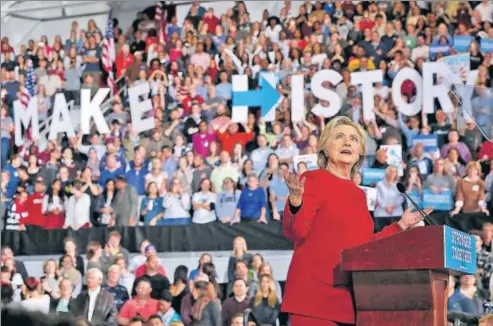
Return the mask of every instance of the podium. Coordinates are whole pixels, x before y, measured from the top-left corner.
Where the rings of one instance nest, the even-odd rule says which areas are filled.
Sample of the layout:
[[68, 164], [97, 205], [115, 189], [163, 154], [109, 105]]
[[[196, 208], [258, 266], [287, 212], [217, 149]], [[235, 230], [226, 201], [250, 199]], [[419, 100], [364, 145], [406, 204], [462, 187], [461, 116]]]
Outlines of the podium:
[[427, 226], [412, 229], [351, 248], [342, 251], [342, 269], [352, 273], [352, 280], [357, 318], [357, 326], [396, 326], [400, 325], [411, 326], [447, 326], [447, 307], [448, 291], [447, 286], [449, 275], [476, 274], [476, 239], [470, 235], [446, 226]]

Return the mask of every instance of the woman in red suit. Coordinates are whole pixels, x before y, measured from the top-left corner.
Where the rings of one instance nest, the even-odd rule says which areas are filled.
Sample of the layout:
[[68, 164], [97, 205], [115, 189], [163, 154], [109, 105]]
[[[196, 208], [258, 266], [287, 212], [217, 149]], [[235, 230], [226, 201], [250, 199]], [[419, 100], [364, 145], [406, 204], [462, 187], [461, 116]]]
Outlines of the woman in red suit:
[[355, 315], [349, 274], [341, 270], [341, 250], [352, 247], [406, 230], [420, 222], [421, 218], [418, 212], [411, 212], [411, 208], [405, 211], [399, 222], [392, 224], [379, 233], [373, 234], [374, 225], [368, 212], [365, 193], [352, 182], [351, 178], [359, 169], [364, 160], [366, 149], [365, 135], [360, 126], [346, 117], [337, 117], [329, 122], [324, 129], [320, 138], [318, 148], [318, 170], [306, 172], [302, 177], [288, 173], [284, 176], [289, 190], [289, 197], [284, 212], [284, 233], [294, 244], [294, 252], [288, 273], [282, 307], [282, 311], [290, 313], [291, 326], [334, 326], [355, 323]]

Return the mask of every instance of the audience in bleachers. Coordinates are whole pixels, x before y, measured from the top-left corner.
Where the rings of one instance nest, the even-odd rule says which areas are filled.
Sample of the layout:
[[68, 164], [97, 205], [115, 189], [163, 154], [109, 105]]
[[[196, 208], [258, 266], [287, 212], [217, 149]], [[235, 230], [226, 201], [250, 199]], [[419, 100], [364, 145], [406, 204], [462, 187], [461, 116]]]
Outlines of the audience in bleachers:
[[[493, 5], [488, 1], [425, 2], [421, 1], [359, 2], [335, 1], [307, 1], [294, 11], [292, 1], [285, 1], [280, 12], [265, 12], [262, 21], [254, 21], [248, 10], [254, 3], [239, 1], [219, 15], [198, 0], [193, 3], [183, 24], [171, 13], [163, 31], [155, 21], [163, 17], [147, 15], [158, 8], [139, 13], [129, 29], [124, 32], [115, 17], [111, 32], [91, 20], [86, 27], [74, 22], [71, 30], [50, 40], [45, 36], [14, 49], [6, 36], [1, 40], [1, 152], [0, 209], [1, 225], [10, 232], [22, 232], [33, 225], [49, 230], [121, 226], [171, 227], [178, 225], [217, 223], [279, 223], [288, 195], [281, 171], [291, 169], [301, 173], [314, 167], [295, 160], [298, 154], [317, 154], [318, 137], [328, 118], [316, 115], [314, 108], [327, 102], [313, 97], [309, 81], [318, 70], [334, 69], [344, 77], [338, 85], [324, 84], [341, 97], [342, 113], [362, 124], [367, 134], [367, 153], [363, 168], [354, 183], [376, 189], [376, 206], [371, 208], [377, 230], [392, 222], [408, 205], [394, 187], [401, 180], [410, 192], [426, 204], [431, 195], [447, 199], [451, 207], [440, 209], [454, 216], [480, 215], [485, 222], [492, 208], [492, 147], [489, 139], [493, 119], [491, 84], [493, 77], [492, 49], [481, 45], [493, 40]], [[179, 266], [170, 285], [171, 271], [166, 272], [166, 262], [160, 260], [152, 243], [142, 241], [139, 255], [130, 259], [130, 252], [121, 246], [121, 233], [111, 232], [106, 243], [91, 242], [87, 248], [77, 248], [75, 239], [65, 239], [63, 256], [45, 261], [41, 280], [31, 277], [9, 247], [2, 248], [2, 305], [18, 304], [26, 309], [76, 317], [92, 324], [218, 326], [243, 325], [243, 312], [250, 307], [260, 324], [276, 325], [279, 321], [282, 290], [279, 280], [274, 279], [271, 266], [261, 255], [249, 252], [244, 238], [236, 237], [227, 270], [228, 285], [224, 293], [218, 282], [212, 254], [204, 253], [197, 266]], [[55, 94], [61, 93], [79, 107], [81, 89], [97, 90], [108, 85], [108, 73], [103, 66], [103, 43], [108, 34], [115, 38], [115, 75], [117, 82], [105, 118], [110, 127], [110, 134], [64, 135], [45, 143], [25, 130], [23, 146], [15, 146], [13, 102], [35, 100], [40, 122], [52, 119]], [[462, 118], [462, 105], [450, 94], [454, 108], [450, 114], [436, 102], [434, 113], [405, 117], [394, 103], [390, 89], [397, 73], [408, 66], [422, 73], [423, 62], [440, 60], [461, 53], [470, 53], [468, 70], [478, 70], [477, 96], [471, 101], [475, 116]], [[477, 276], [464, 276], [449, 288], [448, 309], [479, 316], [485, 313], [483, 304], [492, 299], [492, 246], [493, 226], [489, 221], [477, 235]], [[264, 86], [266, 73], [274, 72], [276, 87], [284, 97], [276, 107], [275, 122], [265, 122], [259, 108], [249, 108], [245, 123], [232, 122], [233, 75], [247, 74], [249, 90]], [[154, 130], [136, 134], [130, 117], [127, 87], [149, 83], [152, 111], [146, 115], [156, 121]], [[350, 83], [350, 73], [378, 69], [384, 73], [383, 82], [375, 85], [375, 120], [363, 119], [361, 90]], [[292, 122], [290, 94], [292, 74], [305, 76], [303, 122]], [[411, 82], [405, 82], [401, 93], [409, 103], [416, 97], [417, 87]], [[402, 158], [397, 167], [391, 164], [388, 146], [398, 146]], [[437, 144], [431, 151], [418, 136], [434, 136]], [[385, 177], [367, 182], [369, 168], [378, 169]], [[470, 41], [460, 49], [458, 42], [464, 36]], [[488, 316], [480, 324], [489, 326]], [[80, 256], [85, 250], [87, 262]]]

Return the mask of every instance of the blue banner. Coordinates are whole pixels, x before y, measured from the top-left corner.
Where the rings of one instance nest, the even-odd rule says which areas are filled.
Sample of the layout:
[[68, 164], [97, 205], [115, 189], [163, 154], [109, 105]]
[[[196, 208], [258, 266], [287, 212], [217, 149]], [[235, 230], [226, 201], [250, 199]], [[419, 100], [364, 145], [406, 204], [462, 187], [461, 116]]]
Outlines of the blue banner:
[[375, 184], [384, 179], [385, 175], [385, 169], [364, 168], [363, 167], [362, 174], [362, 184], [365, 185], [371, 185]]
[[476, 274], [476, 241], [475, 237], [447, 226], [444, 226], [444, 256], [445, 268], [454, 270], [473, 275]]
[[480, 51], [484, 53], [488, 53], [493, 52], [493, 40], [485, 39], [481, 39], [480, 46]]
[[449, 52], [449, 48], [450, 48], [448, 44], [434, 44], [436, 45], [431, 45], [430, 48], [429, 52], [432, 57], [439, 53], [445, 53]]
[[474, 37], [470, 36], [454, 36], [454, 47], [457, 52], [467, 52], [471, 42], [474, 40]]
[[423, 190], [422, 205], [425, 208], [432, 208], [436, 211], [448, 211], [452, 209], [453, 205], [452, 197], [452, 193], [449, 189], [435, 194], [434, 192], [428, 189]]
[[419, 143], [423, 144], [424, 150], [424, 152], [429, 152], [429, 153], [438, 151], [438, 137], [435, 133], [431, 135], [413, 135], [412, 140], [412, 144], [413, 148], [417, 143]]

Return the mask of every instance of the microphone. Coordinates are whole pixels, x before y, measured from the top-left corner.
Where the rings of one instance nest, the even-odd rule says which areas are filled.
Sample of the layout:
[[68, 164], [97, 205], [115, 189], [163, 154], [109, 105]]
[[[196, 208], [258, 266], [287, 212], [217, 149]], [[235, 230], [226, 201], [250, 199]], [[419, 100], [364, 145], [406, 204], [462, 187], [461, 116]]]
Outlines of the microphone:
[[418, 211], [426, 222], [430, 225], [439, 225], [423, 210], [407, 193], [406, 188], [403, 183], [398, 182], [396, 186], [398, 191], [405, 196]]

